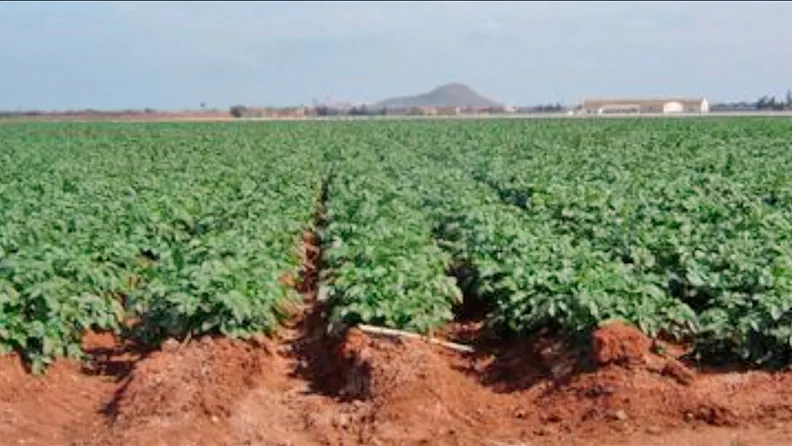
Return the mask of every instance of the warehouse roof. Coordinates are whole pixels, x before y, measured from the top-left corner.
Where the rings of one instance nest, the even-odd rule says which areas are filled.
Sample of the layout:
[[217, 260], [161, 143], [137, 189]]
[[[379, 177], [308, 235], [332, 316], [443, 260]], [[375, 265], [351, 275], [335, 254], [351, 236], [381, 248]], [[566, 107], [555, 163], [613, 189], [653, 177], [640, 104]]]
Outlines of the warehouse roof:
[[706, 100], [705, 98], [678, 98], [670, 97], [668, 98], [621, 98], [587, 99], [583, 102], [584, 107], [599, 107], [607, 105], [612, 105], [633, 106], [637, 105], [644, 106], [659, 106], [671, 102], [677, 102], [686, 105], [697, 105]]

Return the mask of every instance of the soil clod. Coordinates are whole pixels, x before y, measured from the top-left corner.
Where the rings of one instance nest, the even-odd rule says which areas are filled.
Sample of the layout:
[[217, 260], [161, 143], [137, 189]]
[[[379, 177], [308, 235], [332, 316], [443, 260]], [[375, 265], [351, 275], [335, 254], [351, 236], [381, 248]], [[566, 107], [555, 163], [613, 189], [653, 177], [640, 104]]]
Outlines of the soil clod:
[[592, 349], [594, 362], [600, 366], [610, 364], [629, 365], [639, 363], [643, 363], [652, 345], [652, 341], [638, 329], [620, 322], [614, 322], [597, 329], [592, 336]]

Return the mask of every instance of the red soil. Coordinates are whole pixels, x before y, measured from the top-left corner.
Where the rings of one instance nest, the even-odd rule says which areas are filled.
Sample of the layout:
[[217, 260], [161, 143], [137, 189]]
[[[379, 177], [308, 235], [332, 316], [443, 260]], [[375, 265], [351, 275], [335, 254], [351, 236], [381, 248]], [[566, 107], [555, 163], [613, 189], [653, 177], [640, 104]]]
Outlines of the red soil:
[[[30, 376], [14, 355], [0, 359], [0, 436], [2, 444], [51, 445], [373, 445], [516, 445], [520, 444], [575, 445], [621, 444], [626, 445], [775, 445], [792, 443], [792, 374], [760, 372], [695, 373], [679, 362], [654, 355], [644, 348], [650, 344], [633, 329], [619, 325], [603, 328], [594, 335], [593, 351], [592, 359], [628, 351], [637, 360], [614, 362], [586, 371], [585, 361], [554, 343], [533, 341], [533, 350], [526, 346], [469, 357], [421, 342], [373, 338], [353, 328], [338, 345], [297, 324], [280, 339], [246, 343], [225, 339], [202, 338], [183, 345], [170, 341], [163, 350], [146, 355], [119, 348], [111, 337], [92, 335], [86, 339], [86, 348], [94, 353], [95, 365], [89, 368], [67, 360], [58, 361], [43, 378]], [[574, 363], [553, 376], [559, 364], [567, 364]]]
[[638, 330], [632, 327], [619, 323], [614, 323], [603, 329], [595, 331], [592, 336], [593, 352], [593, 358], [596, 363], [601, 366], [611, 364], [627, 364], [644, 362], [645, 357], [651, 346], [651, 341]]
[[[60, 359], [41, 378], [29, 374], [15, 355], [0, 357], [0, 445], [124, 445], [133, 446], [226, 445], [317, 446], [382, 445], [578, 445], [637, 445], [763, 446], [792, 444], [792, 372], [744, 371], [716, 373], [697, 371], [671, 357], [656, 356], [653, 351], [679, 351], [679, 346], [663, 345], [658, 349], [636, 329], [617, 323], [596, 330], [589, 349], [576, 350], [544, 333], [515, 344], [499, 342], [476, 322], [458, 323], [440, 331], [443, 337], [476, 344], [477, 353], [467, 355], [420, 341], [373, 337], [351, 328], [340, 341], [326, 337], [321, 304], [315, 300], [321, 257], [317, 249], [304, 249], [307, 271], [298, 282], [307, 300], [277, 339], [258, 339], [248, 342], [206, 337], [183, 344], [170, 340], [157, 352], [143, 352], [108, 335], [88, 334], [83, 343], [92, 360], [84, 364]], [[306, 233], [305, 248], [316, 245], [314, 238]]]

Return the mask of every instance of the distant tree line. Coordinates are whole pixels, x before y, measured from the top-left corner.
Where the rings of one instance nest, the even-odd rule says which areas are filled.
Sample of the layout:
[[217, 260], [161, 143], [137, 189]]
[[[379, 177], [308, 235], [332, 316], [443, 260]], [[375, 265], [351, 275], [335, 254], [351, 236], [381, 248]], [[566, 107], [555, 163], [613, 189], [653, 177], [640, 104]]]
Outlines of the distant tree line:
[[251, 118], [297, 116], [339, 117], [344, 116], [358, 117], [365, 116], [444, 116], [476, 114], [543, 113], [559, 113], [567, 109], [559, 103], [516, 108], [502, 106], [480, 107], [418, 107], [414, 106], [402, 107], [377, 107], [369, 105], [345, 106], [318, 105], [311, 107], [273, 107], [257, 108], [240, 105], [231, 106], [228, 113], [237, 118]]
[[786, 95], [784, 99], [778, 99], [774, 96], [764, 96], [758, 99], [756, 103], [756, 110], [768, 110], [777, 111], [788, 110], [792, 110], [792, 90], [787, 90]]
[[158, 112], [150, 108], [146, 108], [142, 110], [129, 109], [112, 111], [91, 109], [56, 111], [30, 110], [15, 110], [17, 111], [0, 110], [0, 117], [18, 117], [53, 116], [53, 115], [60, 116], [121, 116], [145, 114], [152, 114]]
[[747, 111], [751, 110], [766, 111], [779, 111], [792, 110], [792, 90], [788, 90], [783, 98], [777, 98], [776, 96], [766, 95], [761, 97], [753, 102], [744, 101], [727, 103], [714, 104], [709, 108], [713, 111]]
[[341, 116], [345, 115], [352, 116], [382, 116], [387, 114], [387, 109], [370, 107], [365, 105], [359, 106], [354, 106], [347, 108], [333, 107], [331, 106], [321, 105], [313, 108], [315, 116]]
[[559, 103], [551, 103], [547, 104], [532, 106], [522, 107], [518, 107], [517, 110], [518, 113], [555, 113], [564, 111], [567, 109]]
[[[92, 108], [67, 110], [0, 110], [0, 118], [12, 118], [17, 117], [21, 118], [52, 117], [85, 117], [90, 119], [99, 118], [120, 118], [134, 116], [159, 115], [166, 115], [181, 112], [163, 111], [147, 107], [142, 109], [101, 110]], [[215, 108], [207, 108], [203, 103], [202, 113], [220, 113], [221, 111]]]

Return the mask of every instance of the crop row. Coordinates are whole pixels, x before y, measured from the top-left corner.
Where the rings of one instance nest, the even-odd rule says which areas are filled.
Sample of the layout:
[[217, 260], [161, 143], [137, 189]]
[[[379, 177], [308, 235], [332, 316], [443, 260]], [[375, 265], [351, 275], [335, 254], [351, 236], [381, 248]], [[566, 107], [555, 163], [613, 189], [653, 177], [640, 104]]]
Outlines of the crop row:
[[[385, 234], [405, 228], [424, 237], [428, 227], [449, 258], [443, 261], [449, 270], [468, 271], [456, 284], [468, 294], [476, 294], [490, 310], [488, 321], [500, 329], [522, 335], [549, 325], [570, 334], [584, 333], [604, 321], [615, 318], [627, 320], [653, 336], [661, 335], [689, 341], [708, 359], [738, 359], [756, 363], [789, 361], [792, 348], [792, 262], [790, 198], [792, 190], [787, 123], [775, 121], [678, 122], [651, 121], [647, 123], [621, 122], [609, 123], [442, 123], [380, 124], [375, 133], [356, 129], [364, 154], [350, 157], [351, 188], [360, 196], [398, 197], [398, 204], [373, 198], [370, 234]], [[415, 286], [406, 302], [422, 301], [442, 306], [398, 305], [407, 287], [388, 287], [390, 294], [358, 302], [358, 320], [372, 320], [391, 325], [430, 329], [424, 322], [444, 323], [439, 317], [454, 300]], [[409, 268], [378, 268], [378, 277], [361, 287], [349, 286], [369, 297], [384, 289], [372, 283], [394, 281]], [[403, 259], [411, 248], [383, 238], [367, 239], [367, 249], [397, 249]], [[388, 262], [361, 263], [357, 271], [372, 270]], [[349, 310], [342, 297], [336, 314]], [[427, 284], [439, 276], [439, 266]], [[397, 320], [385, 316], [398, 313]], [[424, 238], [423, 246], [433, 246]]]
[[[652, 336], [671, 336], [692, 342], [708, 358], [736, 357], [750, 362], [789, 362], [792, 349], [792, 162], [789, 123], [774, 120], [574, 121], [367, 122], [247, 124], [25, 124], [2, 127], [0, 195], [0, 349], [21, 351], [37, 370], [61, 354], [80, 355], [80, 338], [86, 329], [105, 329], [149, 343], [212, 332], [241, 337], [274, 330], [286, 315], [284, 306], [297, 296], [287, 277], [299, 275], [302, 261], [298, 246], [305, 229], [319, 229], [325, 255], [322, 287], [333, 328], [366, 323], [426, 332], [451, 321], [463, 294], [478, 297], [491, 325], [520, 336], [548, 326], [569, 334], [583, 334], [612, 317], [630, 321]], [[321, 191], [325, 212], [322, 228], [311, 227]]]
[[[284, 274], [297, 275], [302, 262], [297, 247], [303, 230], [311, 223], [317, 192], [318, 162], [312, 162], [314, 146], [295, 145], [291, 132], [269, 135], [233, 127], [172, 125], [90, 125], [90, 132], [69, 138], [70, 131], [80, 131], [81, 125], [39, 125], [4, 128], [0, 201], [0, 349], [20, 351], [37, 371], [58, 355], [80, 355], [80, 338], [86, 329], [102, 329], [122, 333], [150, 344], [166, 338], [217, 332], [238, 337], [272, 330], [283, 317], [282, 304], [296, 295], [283, 278]], [[41, 136], [54, 129], [53, 136]]]
[[338, 329], [361, 322], [424, 332], [453, 319], [452, 308], [461, 298], [453, 279], [447, 275], [450, 257], [440, 249], [433, 238], [431, 222], [427, 219], [413, 189], [416, 185], [408, 177], [405, 164], [372, 141], [358, 138], [354, 146], [337, 150], [333, 180], [329, 186], [327, 213], [328, 224], [322, 234], [326, 249], [326, 273], [323, 284], [331, 311], [330, 318], [331, 328]]
[[[554, 275], [566, 270], [573, 274], [565, 286], [541, 284], [551, 294], [546, 305], [563, 305], [564, 311], [555, 310], [550, 319], [563, 324], [565, 317], [576, 317], [586, 328], [607, 314], [625, 318], [653, 335], [660, 333], [693, 340], [699, 352], [709, 359], [740, 359], [752, 362], [789, 362], [792, 345], [792, 225], [792, 157], [788, 155], [789, 125], [778, 121], [736, 122], [664, 122], [571, 126], [561, 133], [551, 126], [536, 129], [533, 141], [514, 139], [514, 134], [503, 134], [501, 143], [490, 143], [488, 157], [476, 156], [478, 149], [454, 151], [455, 165], [522, 213], [525, 231], [541, 227], [544, 241], [531, 249], [557, 259], [549, 264], [534, 255], [524, 257], [522, 278], [535, 285], [546, 274]], [[534, 314], [541, 305], [526, 298], [513, 299], [532, 288], [523, 283], [511, 289], [512, 308], [525, 308], [515, 314], [505, 313], [503, 321], [519, 328], [525, 314]], [[588, 309], [584, 307], [596, 295], [599, 303]], [[600, 303], [609, 302], [612, 311], [603, 312]], [[494, 224], [505, 225], [503, 217]]]
[[684, 307], [658, 289], [639, 283], [622, 265], [574, 238], [557, 232], [541, 218], [504, 202], [494, 190], [484, 187], [461, 166], [455, 166], [452, 160], [456, 156], [431, 150], [426, 142], [407, 137], [403, 143], [407, 147], [427, 147], [412, 151], [412, 178], [424, 185], [419, 191], [425, 213], [432, 220], [436, 239], [452, 257], [455, 269], [466, 272], [458, 279], [466, 294], [477, 296], [482, 307], [490, 309], [490, 322], [502, 330], [525, 334], [546, 326], [553, 326], [569, 332], [583, 331], [606, 319], [617, 318], [631, 320], [648, 332], [655, 334], [662, 328], [658, 324], [684, 326], [690, 319]]

